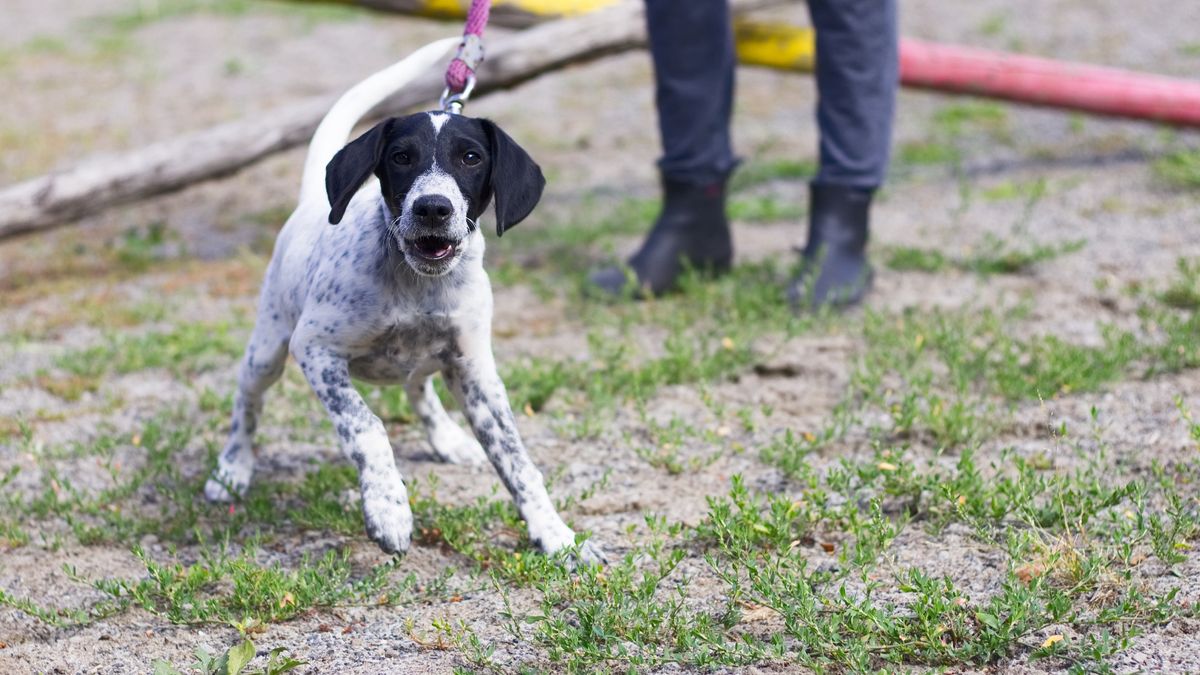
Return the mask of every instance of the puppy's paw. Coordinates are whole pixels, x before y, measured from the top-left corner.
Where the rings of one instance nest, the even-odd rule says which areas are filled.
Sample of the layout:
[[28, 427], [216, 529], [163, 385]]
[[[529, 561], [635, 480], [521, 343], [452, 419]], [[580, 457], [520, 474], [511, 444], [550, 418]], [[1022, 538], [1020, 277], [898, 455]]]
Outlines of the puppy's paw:
[[435, 432], [430, 433], [430, 443], [436, 456], [443, 462], [462, 465], [479, 466], [487, 463], [488, 459], [480, 444], [473, 436], [456, 425], [451, 424], [439, 427]]
[[254, 457], [249, 439], [234, 436], [229, 442], [219, 458], [217, 467], [213, 471], [204, 488], [205, 497], [211, 502], [223, 503], [232, 501], [244, 495], [249, 486], [254, 470]]
[[574, 532], [564, 524], [560, 523], [559, 527], [549, 528], [540, 536], [532, 537], [534, 543], [544, 554], [552, 556], [558, 555], [563, 557], [568, 568], [573, 570], [580, 566], [603, 566], [608, 562], [607, 557], [599, 546], [590, 540], [576, 546]]
[[367, 534], [384, 552], [392, 554], [405, 554], [410, 547], [413, 520], [405, 489], [402, 486], [399, 490], [379, 489], [364, 489], [362, 504]]
[[241, 477], [232, 476], [227, 472], [217, 469], [207, 481], [204, 489], [204, 493], [207, 500], [214, 503], [223, 503], [230, 502], [244, 495], [249, 485], [249, 476]]
[[587, 540], [569, 552], [568, 563], [572, 570], [580, 566], [589, 567], [601, 567], [608, 564], [608, 560], [607, 556], [601, 548], [591, 540]]

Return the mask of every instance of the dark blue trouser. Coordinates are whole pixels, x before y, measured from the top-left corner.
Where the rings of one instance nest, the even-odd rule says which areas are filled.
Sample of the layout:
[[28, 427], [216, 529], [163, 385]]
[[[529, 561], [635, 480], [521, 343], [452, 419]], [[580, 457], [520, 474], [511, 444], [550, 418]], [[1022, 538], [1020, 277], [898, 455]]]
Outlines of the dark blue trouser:
[[[872, 189], [882, 184], [889, 160], [891, 134], [898, 75], [897, 0], [807, 0], [816, 34], [817, 119], [820, 133], [820, 167], [815, 182]], [[730, 119], [732, 110], [736, 60], [729, 7], [726, 0], [646, 0], [650, 44], [656, 73], [656, 99], [663, 150], [659, 165], [664, 175], [677, 180], [706, 182], [723, 179], [737, 163], [730, 141]]]

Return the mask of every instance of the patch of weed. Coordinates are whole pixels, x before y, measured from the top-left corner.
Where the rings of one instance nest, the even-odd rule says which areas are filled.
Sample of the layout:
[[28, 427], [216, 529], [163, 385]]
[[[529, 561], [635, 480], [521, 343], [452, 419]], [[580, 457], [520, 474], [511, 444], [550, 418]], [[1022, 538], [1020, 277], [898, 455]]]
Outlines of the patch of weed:
[[804, 216], [806, 210], [793, 204], [782, 202], [772, 196], [760, 196], [758, 197], [736, 197], [729, 201], [727, 212], [730, 219], [734, 221], [755, 222], [773, 222], [789, 220], [797, 220]]
[[536, 644], [544, 648], [552, 661], [563, 663], [570, 672], [586, 672], [605, 667], [645, 668], [677, 663], [705, 666], [751, 662], [759, 650], [741, 647], [726, 637], [728, 626], [720, 619], [687, 603], [688, 579], [675, 573], [685, 554], [683, 550], [669, 546], [666, 541], [683, 533], [682, 528], [648, 517], [653, 539], [637, 551], [609, 564], [606, 568], [582, 568], [575, 577], [560, 573], [547, 575], [534, 583], [542, 598], [536, 611], [519, 615], [508, 607], [506, 629], [519, 640]]
[[[199, 646], [195, 652], [195, 661], [187, 667], [189, 671], [205, 675], [276, 675], [294, 670], [308, 662], [289, 656], [284, 648], [278, 646], [269, 651], [267, 662], [261, 670], [247, 669], [257, 653], [257, 648], [249, 636], [243, 630], [240, 642], [230, 647], [222, 654], [214, 654]], [[180, 670], [168, 661], [160, 660], [154, 663], [154, 675], [183, 675], [184, 671]]]
[[144, 228], [131, 228], [125, 231], [117, 242], [112, 245], [113, 255], [120, 266], [131, 272], [143, 272], [162, 257], [162, 248], [167, 239], [167, 231], [166, 224], [161, 222], [154, 222]]
[[94, 392], [99, 388], [100, 378], [88, 375], [72, 374], [55, 377], [43, 371], [37, 374], [33, 382], [37, 386], [53, 395], [70, 402], [78, 401], [84, 394]]
[[1001, 12], [997, 12], [990, 15], [983, 21], [979, 25], [978, 30], [981, 35], [988, 37], [998, 37], [1006, 31], [1008, 24], [1008, 14]]
[[321, 20], [341, 20], [366, 16], [366, 12], [358, 8], [339, 6], [330, 7], [307, 3], [265, 2], [250, 0], [159, 0], [153, 3], [140, 3], [130, 11], [102, 17], [102, 22], [114, 30], [124, 32], [137, 30], [160, 21], [200, 13], [231, 17], [239, 17], [254, 12], [264, 11], [295, 15], [314, 21]]
[[525, 527], [510, 499], [481, 497], [471, 504], [463, 506], [451, 506], [438, 501], [436, 497], [437, 480], [432, 474], [425, 485], [414, 482], [410, 487], [410, 499], [414, 515], [414, 540], [422, 545], [443, 546], [458, 553], [481, 569], [488, 570], [509, 582], [528, 583], [561, 563], [536, 554], [528, 540]]
[[1159, 294], [1160, 301], [1166, 305], [1174, 308], [1194, 311], [1200, 309], [1200, 260], [1181, 258], [1176, 261], [1176, 275], [1170, 281], [1166, 289]]
[[1200, 188], [1200, 150], [1180, 150], [1161, 157], [1153, 163], [1153, 168], [1156, 175], [1169, 185], [1180, 188], [1189, 189]]
[[816, 175], [818, 166], [814, 160], [792, 160], [759, 161], [751, 161], [740, 167], [733, 175], [730, 187], [733, 192], [741, 192], [757, 186], [779, 180], [786, 181], [796, 181], [810, 179]]
[[301, 483], [293, 489], [300, 505], [289, 510], [290, 519], [297, 525], [307, 529], [353, 536], [362, 535], [364, 524], [357, 498], [358, 488], [357, 470], [352, 466], [341, 464], [320, 464], [316, 469], [305, 474]]
[[95, 587], [115, 599], [179, 624], [223, 624], [250, 619], [262, 622], [274, 622], [286, 620], [310, 609], [348, 604], [376, 604], [408, 591], [415, 585], [415, 576], [406, 577], [399, 587], [389, 591], [388, 576], [395, 566], [395, 561], [373, 567], [363, 576], [355, 576], [349, 550], [329, 551], [317, 560], [304, 556], [293, 570], [276, 563], [264, 564], [255, 546], [247, 545], [234, 555], [223, 545], [211, 548], [195, 563], [158, 563], [137, 546], [133, 552], [146, 567], [146, 577], [141, 579], [103, 579], [92, 582]]
[[969, 131], [988, 131], [1001, 134], [1007, 127], [1008, 119], [1007, 109], [1001, 104], [983, 101], [969, 101], [944, 106], [934, 114], [933, 120], [936, 130], [950, 138], [957, 138]]
[[0, 588], [0, 607], [9, 607], [35, 618], [48, 625], [56, 627], [66, 627], [88, 623], [109, 613], [98, 608], [94, 611], [60, 608], [51, 608], [40, 605], [28, 599], [15, 596], [5, 589]]
[[901, 144], [898, 153], [898, 158], [902, 163], [910, 165], [925, 165], [958, 164], [962, 158], [962, 152], [952, 144], [942, 141], [928, 140], [930, 141], [911, 141]]
[[918, 166], [925, 165], [949, 165], [957, 167], [963, 162], [964, 140], [974, 134], [988, 134], [992, 137], [1007, 140], [1009, 133], [1007, 108], [993, 102], [968, 101], [944, 106], [933, 114], [931, 132], [926, 139], [903, 142], [898, 149], [897, 158], [902, 165]]
[[885, 263], [888, 268], [898, 271], [917, 271], [931, 273], [940, 272], [953, 265], [952, 261], [938, 249], [931, 249], [907, 246], [894, 246], [888, 248], [885, 255]]
[[1015, 243], [989, 234], [984, 236], [984, 241], [972, 254], [962, 257], [950, 257], [936, 249], [904, 246], [891, 247], [887, 250], [885, 264], [891, 269], [899, 271], [917, 271], [929, 273], [937, 273], [952, 268], [971, 272], [985, 276], [996, 274], [1027, 274], [1037, 265], [1081, 250], [1086, 244], [1086, 240], [1076, 240], [1053, 244], [1037, 242], [1025, 242]]
[[984, 236], [984, 242], [977, 252], [962, 262], [965, 268], [983, 275], [996, 274], [1015, 274], [1027, 272], [1036, 265], [1081, 250], [1086, 244], [1086, 240], [1075, 240], [1054, 244], [1032, 242], [1026, 245], [1013, 244], [994, 236]]
[[611, 339], [603, 331], [590, 333], [588, 360], [574, 359], [555, 360], [532, 357], [507, 363], [502, 369], [502, 378], [506, 385], [513, 408], [534, 413], [542, 409], [551, 397], [562, 395], [568, 403], [586, 402], [587, 419], [583, 421], [584, 426], [610, 411], [620, 403], [645, 401], [662, 387], [689, 383], [720, 380], [748, 367], [758, 358], [749, 341], [743, 342], [729, 335], [697, 339], [685, 333], [675, 333], [665, 338], [660, 355], [644, 356], [626, 342]]
[[111, 334], [105, 344], [66, 353], [56, 358], [55, 365], [68, 373], [86, 378], [94, 378], [111, 373], [124, 374], [154, 368], [165, 368], [178, 375], [188, 375], [232, 363], [241, 352], [244, 345], [244, 336], [228, 322], [212, 323], [179, 323], [171, 331], [141, 335]]
[[1047, 183], [1043, 177], [1035, 180], [1022, 182], [1008, 180], [980, 191], [980, 195], [987, 201], [1007, 201], [1020, 199], [1026, 201], [1039, 199], [1047, 191]]
[[678, 416], [674, 417], [666, 424], [660, 424], [643, 413], [642, 418], [651, 445], [634, 445], [634, 452], [652, 466], [664, 470], [673, 475], [677, 475], [689, 471], [696, 471], [712, 464], [725, 454], [725, 447], [720, 447], [705, 454], [696, 454], [686, 457], [681, 453], [685, 446], [693, 442], [722, 446], [721, 438], [729, 433], [727, 428], [718, 428], [717, 432], [700, 430], [690, 422]]

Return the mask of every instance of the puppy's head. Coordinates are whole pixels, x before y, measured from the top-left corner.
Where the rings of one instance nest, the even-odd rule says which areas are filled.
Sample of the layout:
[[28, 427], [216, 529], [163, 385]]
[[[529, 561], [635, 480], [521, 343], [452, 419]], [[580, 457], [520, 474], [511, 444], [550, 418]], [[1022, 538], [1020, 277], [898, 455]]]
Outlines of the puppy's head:
[[491, 121], [435, 112], [385, 120], [340, 150], [327, 166], [326, 187], [331, 209], [329, 223], [339, 223], [353, 195], [372, 173], [379, 178], [383, 195], [394, 217], [390, 225], [408, 264], [421, 275], [438, 276], [450, 272], [462, 256], [479, 217], [494, 196], [498, 236], [527, 217], [541, 197], [545, 182], [540, 168], [516, 142]]

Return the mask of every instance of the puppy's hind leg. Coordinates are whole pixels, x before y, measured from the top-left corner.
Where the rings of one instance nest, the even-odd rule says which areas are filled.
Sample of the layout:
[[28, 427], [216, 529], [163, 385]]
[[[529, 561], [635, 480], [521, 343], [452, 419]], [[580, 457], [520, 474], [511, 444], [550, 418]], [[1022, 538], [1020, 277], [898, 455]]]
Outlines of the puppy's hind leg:
[[444, 462], [455, 464], [480, 465], [487, 463], [488, 459], [481, 446], [474, 436], [464, 430], [451, 419], [442, 405], [434, 387], [432, 377], [426, 375], [421, 377], [414, 376], [406, 382], [405, 387], [409, 402], [413, 409], [425, 428], [429, 442], [436, 456]]
[[240, 496], [248, 487], [253, 473], [255, 460], [252, 445], [265, 392], [282, 374], [287, 357], [290, 328], [278, 319], [261, 314], [247, 346], [240, 369], [229, 438], [225, 447], [219, 456], [217, 466], [205, 487], [205, 495], [211, 501], [230, 501], [235, 494]]

